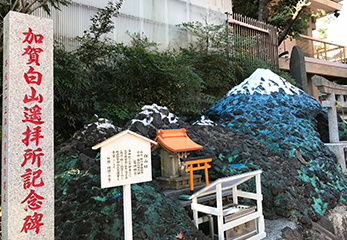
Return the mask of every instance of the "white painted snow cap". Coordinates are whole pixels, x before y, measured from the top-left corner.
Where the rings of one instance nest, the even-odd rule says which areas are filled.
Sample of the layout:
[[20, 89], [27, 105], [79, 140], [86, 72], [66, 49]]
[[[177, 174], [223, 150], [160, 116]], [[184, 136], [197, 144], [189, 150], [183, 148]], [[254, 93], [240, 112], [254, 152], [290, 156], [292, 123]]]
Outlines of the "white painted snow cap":
[[115, 130], [117, 130], [115, 126], [112, 123], [112, 121], [105, 118], [98, 118], [98, 117], [95, 113], [94, 115], [98, 120], [94, 122], [84, 126], [84, 128], [85, 130], [82, 132], [85, 133], [85, 131], [88, 127], [94, 124], [96, 124], [98, 130], [99, 128], [99, 130], [111, 128]]
[[98, 129], [103, 128], [111, 128], [115, 129], [115, 126], [111, 123], [113, 122], [109, 120], [104, 118], [100, 118], [98, 121], [97, 123], [96, 121], [97, 127]]
[[[153, 112], [158, 113], [160, 113], [161, 117], [161, 119], [165, 119], [163, 118], [167, 117], [170, 123], [174, 123], [178, 122], [178, 118], [173, 114], [169, 112], [168, 108], [159, 106], [157, 104], [154, 104], [150, 105], [145, 105], [145, 106], [141, 108], [141, 112], [139, 112], [139, 114], [143, 114], [148, 116], [149, 118], [148, 120], [147, 117], [142, 120], [136, 119], [132, 119], [131, 125], [132, 124], [134, 124], [136, 122], [142, 122], [144, 126], [150, 125], [153, 120], [153, 118], [154, 117], [150, 116]], [[170, 115], [165, 115], [162, 111], [159, 110], [164, 110], [170, 113], [169, 114]], [[173, 118], [173, 120], [170, 119]]]
[[209, 125], [213, 126], [216, 125], [212, 120], [208, 119], [205, 119], [207, 118], [203, 115], [202, 114], [201, 118], [192, 124], [193, 125], [197, 124], [198, 125], [205, 126]]
[[[258, 68], [250, 77], [246, 79], [240, 84], [231, 89], [227, 94], [227, 96], [234, 95], [238, 93], [243, 94], [247, 94], [247, 89], [251, 95], [256, 92], [263, 95], [268, 95], [274, 92], [279, 92], [281, 88], [287, 94], [291, 95], [295, 94], [299, 94], [303, 91], [289, 83], [288, 81], [274, 73], [271, 70]], [[263, 89], [259, 89], [258, 86], [262, 86]]]
[[[119, 131], [120, 128], [116, 128], [112, 123], [112, 121], [105, 118], [99, 118], [98, 117], [96, 114], [93, 115], [97, 118], [98, 118], [98, 120], [92, 123], [85, 125], [84, 126], [84, 130], [82, 132], [83, 136], [84, 134], [85, 136], [87, 128], [94, 124], [96, 125], [98, 130], [103, 133], [105, 133], [108, 131], [104, 129], [108, 129], [111, 128], [115, 130], [115, 131]], [[78, 136], [77, 139], [81, 139], [84, 137]]]
[[[134, 124], [136, 122], [141, 122], [144, 126], [148, 126], [153, 121], [153, 117], [150, 117], [148, 120], [147, 118], [147, 117], [141, 120], [137, 119], [132, 119], [131, 125], [132, 124]], [[147, 114], [145, 115], [150, 115], [148, 114]], [[141, 113], [143, 113], [142, 111]]]

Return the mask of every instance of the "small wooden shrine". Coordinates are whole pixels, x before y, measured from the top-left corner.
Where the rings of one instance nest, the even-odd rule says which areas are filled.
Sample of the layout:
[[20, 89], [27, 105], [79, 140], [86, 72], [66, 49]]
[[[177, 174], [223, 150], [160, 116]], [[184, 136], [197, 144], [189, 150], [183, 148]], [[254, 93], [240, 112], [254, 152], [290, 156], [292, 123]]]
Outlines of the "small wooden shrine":
[[[186, 129], [181, 129], [166, 129], [168, 130], [159, 129], [157, 132], [157, 136], [154, 141], [158, 143], [157, 145], [152, 148], [152, 151], [160, 149], [161, 157], [161, 177], [157, 178], [161, 185], [168, 188], [177, 189], [187, 188], [187, 187], [191, 186], [191, 190], [193, 190], [193, 185], [202, 185], [202, 175], [193, 175], [193, 170], [206, 169], [210, 167], [207, 163], [203, 166], [197, 169], [193, 169], [189, 167], [189, 162], [187, 156], [189, 155], [189, 151], [199, 150], [203, 148], [203, 146], [199, 145], [194, 142], [187, 136]], [[187, 165], [190, 170], [190, 174], [186, 173], [188, 172]], [[210, 157], [208, 161], [213, 161]]]

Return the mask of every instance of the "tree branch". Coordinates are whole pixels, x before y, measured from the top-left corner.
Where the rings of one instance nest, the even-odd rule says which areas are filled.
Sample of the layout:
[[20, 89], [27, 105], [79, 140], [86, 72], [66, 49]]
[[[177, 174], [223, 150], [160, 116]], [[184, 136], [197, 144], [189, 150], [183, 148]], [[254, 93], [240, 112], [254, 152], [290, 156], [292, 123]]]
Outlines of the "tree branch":
[[23, 10], [24, 8], [26, 3], [25, 0], [21, 0], [22, 8]]
[[278, 46], [282, 43], [295, 21], [298, 17], [304, 8], [305, 7], [310, 5], [312, 3], [306, 0], [300, 0], [295, 7], [294, 7], [296, 11], [294, 12], [292, 17], [289, 21], [285, 29], [281, 34], [278, 40]]
[[[23, 4], [23, 0], [22, 0], [23, 6], [22, 10], [23, 9], [22, 13], [23, 12], [24, 14], [29, 8], [30, 3], [29, 5], [29, 3], [25, 2]], [[31, 4], [33, 4], [38, 0], [34, 0]], [[26, 7], [26, 4], [28, 4], [28, 7]]]
[[47, 4], [48, 0], [44, 0], [46, 1], [44, 2], [35, 8], [31, 11], [28, 13], [30, 14], [36, 10], [36, 9], [40, 8], [46, 4]]
[[[27, 13], [30, 14], [37, 9], [40, 8], [46, 4], [47, 4], [48, 0], [45, 0], [45, 1], [36, 7], [32, 10]], [[33, 1], [30, 5], [29, 3], [29, 5], [26, 9], [26, 11], [30, 9], [37, 1], [38, 0]]]
[[258, 11], [258, 20], [261, 21], [266, 21], [267, 9], [267, 5], [268, 1], [266, 0], [259, 0]]
[[307, 0], [301, 0], [297, 3], [296, 7], [294, 7], [296, 11], [293, 15], [292, 18], [292, 19], [296, 19], [299, 14], [303, 8], [308, 6], [312, 3], [308, 1], [307, 3]]
[[11, 10], [12, 11], [16, 10], [15, 9], [15, 6], [18, 4], [19, 0], [16, 0], [14, 4], [12, 5]]
[[[1, 41], [0, 50], [0, 55], [4, 54], [3, 53], [3, 28], [1, 28], [0, 31], [0, 43]], [[1, 64], [0, 66], [2, 66]]]

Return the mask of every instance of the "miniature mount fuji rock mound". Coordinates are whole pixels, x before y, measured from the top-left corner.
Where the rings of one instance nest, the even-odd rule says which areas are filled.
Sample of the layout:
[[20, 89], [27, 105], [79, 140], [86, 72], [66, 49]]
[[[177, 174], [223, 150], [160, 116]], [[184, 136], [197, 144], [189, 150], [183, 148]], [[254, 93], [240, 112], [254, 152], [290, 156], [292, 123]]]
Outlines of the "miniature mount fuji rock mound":
[[304, 118], [309, 119], [323, 111], [321, 104], [312, 97], [300, 89], [295, 87], [286, 80], [267, 69], [257, 69], [253, 74], [239, 85], [230, 90], [228, 93], [213, 106], [208, 109], [206, 113], [213, 118], [226, 118], [231, 122], [255, 121], [264, 122], [276, 120], [293, 120], [296, 118]]
[[[219, 121], [222, 125], [251, 136], [268, 143], [276, 149], [281, 148], [280, 144], [285, 145], [298, 142], [298, 140], [313, 138], [318, 140], [322, 137], [318, 132], [321, 128], [322, 123], [317, 121], [317, 119], [326, 119], [326, 111], [318, 101], [298, 88], [294, 86], [281, 77], [277, 75], [270, 70], [264, 69], [257, 69], [250, 77], [237, 86], [232, 89], [214, 105], [209, 108], [203, 113], [211, 119]], [[323, 122], [323, 126], [327, 126], [327, 122]]]

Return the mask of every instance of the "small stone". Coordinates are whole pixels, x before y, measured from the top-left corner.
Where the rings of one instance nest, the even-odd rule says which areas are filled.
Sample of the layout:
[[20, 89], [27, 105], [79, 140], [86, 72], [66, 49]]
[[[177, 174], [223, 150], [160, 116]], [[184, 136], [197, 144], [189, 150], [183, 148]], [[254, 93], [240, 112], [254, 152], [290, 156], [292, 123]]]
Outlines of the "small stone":
[[306, 216], [302, 216], [299, 220], [300, 223], [304, 225], [303, 226], [307, 229], [313, 228], [312, 227], [312, 221]]
[[243, 111], [241, 109], [237, 109], [233, 112], [234, 114], [235, 115], [243, 115]]
[[224, 165], [223, 164], [220, 160], [216, 160], [212, 162], [213, 164], [214, 165], [218, 167], [219, 169], [223, 169]]
[[82, 153], [82, 154], [79, 155], [78, 160], [77, 160], [75, 165], [74, 167], [75, 169], [79, 169], [85, 171], [92, 167], [95, 163], [92, 158]]
[[280, 231], [282, 231], [282, 235], [280, 235], [284, 238], [282, 239], [291, 240], [302, 240], [302, 237], [300, 233], [296, 230], [294, 230], [289, 227], [285, 227], [285, 228]]
[[308, 164], [307, 163], [305, 160], [302, 156], [301, 152], [297, 150], [295, 150], [294, 154], [297, 159], [304, 165]]
[[159, 113], [153, 113], [152, 117], [153, 116], [152, 124], [157, 128], [161, 128], [164, 124], [163, 119], [162, 121], [161, 114]]
[[84, 235], [89, 233], [92, 229], [92, 224], [90, 222], [86, 221], [87, 222], [83, 222], [79, 224], [78, 224], [75, 231], [76, 235]]
[[134, 131], [136, 132], [140, 132], [141, 135], [146, 136], [148, 132], [148, 128], [146, 128], [142, 122], [136, 121], [133, 125], [135, 129]]
[[134, 239], [146, 239], [147, 238], [147, 234], [142, 230], [138, 231], [137, 230], [135, 234], [134, 235]]

